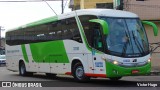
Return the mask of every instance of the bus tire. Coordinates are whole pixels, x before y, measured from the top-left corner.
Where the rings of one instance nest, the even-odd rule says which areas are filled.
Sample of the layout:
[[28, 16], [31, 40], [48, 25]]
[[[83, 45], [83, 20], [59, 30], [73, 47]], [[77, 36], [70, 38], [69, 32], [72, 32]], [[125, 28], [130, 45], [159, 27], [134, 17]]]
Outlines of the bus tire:
[[108, 78], [113, 81], [117, 81], [123, 77], [110, 77], [112, 78]]
[[24, 62], [20, 62], [19, 69], [19, 75], [22, 76], [26, 76], [27, 74], [26, 68]]
[[73, 73], [72, 71], [74, 79], [79, 82], [85, 82], [89, 80], [90, 78], [91, 77], [87, 77], [85, 74], [84, 69], [81, 63], [79, 62], [75, 64], [73, 68]]

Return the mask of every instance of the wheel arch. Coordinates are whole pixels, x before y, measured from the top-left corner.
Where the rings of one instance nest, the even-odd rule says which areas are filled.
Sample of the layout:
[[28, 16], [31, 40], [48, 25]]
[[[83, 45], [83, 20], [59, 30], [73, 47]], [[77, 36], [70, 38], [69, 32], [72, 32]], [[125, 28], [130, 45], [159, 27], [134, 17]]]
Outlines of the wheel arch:
[[24, 62], [23, 63], [25, 64], [26, 70], [27, 72], [28, 70], [26, 63], [23, 59], [20, 59], [18, 63], [18, 70], [20, 67], [20, 63]]
[[71, 68], [71, 74], [73, 72], [73, 68], [75, 64], [79, 62], [80, 63], [81, 63], [84, 68], [84, 70], [85, 74], [88, 70], [88, 69], [84, 67], [87, 67], [87, 63], [86, 63], [80, 58], [76, 57], [72, 59]]

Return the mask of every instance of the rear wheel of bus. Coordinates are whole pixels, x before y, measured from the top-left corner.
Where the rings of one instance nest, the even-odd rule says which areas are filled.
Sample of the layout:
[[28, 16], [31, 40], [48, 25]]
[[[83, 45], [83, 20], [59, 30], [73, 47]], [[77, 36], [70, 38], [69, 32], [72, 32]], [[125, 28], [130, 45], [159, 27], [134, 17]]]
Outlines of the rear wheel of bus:
[[34, 74], [32, 72], [28, 72], [27, 73], [25, 64], [22, 60], [19, 65], [19, 75], [22, 76], [32, 76]]

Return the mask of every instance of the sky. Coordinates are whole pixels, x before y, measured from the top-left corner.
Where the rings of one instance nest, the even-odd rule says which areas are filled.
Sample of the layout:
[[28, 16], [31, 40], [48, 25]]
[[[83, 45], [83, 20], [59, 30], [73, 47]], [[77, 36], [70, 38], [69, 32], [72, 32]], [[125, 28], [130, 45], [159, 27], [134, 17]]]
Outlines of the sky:
[[[3, 31], [2, 32], [1, 36], [3, 37], [5, 36], [5, 32], [10, 29], [23, 25], [24, 25], [31, 22], [45, 18], [52, 16], [55, 16], [55, 13], [49, 8], [45, 2], [0, 2], [0, 26], [3, 26], [5, 30]], [[47, 1], [50, 5], [55, 11], [58, 15], [61, 14], [61, 1]], [[64, 11], [64, 13], [69, 12], [72, 10], [69, 8], [68, 7], [69, 0], [68, 0], [67, 5], [65, 0], [64, 5], [66, 4]], [[1, 1], [6, 1], [4, 0], [0, 0]]]

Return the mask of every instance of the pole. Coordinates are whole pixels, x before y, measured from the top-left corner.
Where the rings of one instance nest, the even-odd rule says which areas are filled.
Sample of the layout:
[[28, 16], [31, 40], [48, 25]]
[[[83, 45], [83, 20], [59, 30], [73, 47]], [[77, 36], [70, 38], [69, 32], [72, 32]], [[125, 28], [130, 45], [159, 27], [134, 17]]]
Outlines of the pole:
[[54, 15], [55, 13], [57, 17], [57, 14], [54, 10], [49, 4], [46, 0], [44, 0], [45, 2], [48, 6], [54, 13]]
[[0, 49], [1, 47], [1, 33], [2, 27], [0, 25]]
[[0, 49], [1, 47], [1, 33], [2, 27], [0, 25]]
[[122, 2], [125, 0], [120, 0], [120, 6], [119, 10], [123, 10], [124, 3]]
[[62, 0], [62, 15], [64, 13], [64, 9], [63, 6], [64, 0]]

